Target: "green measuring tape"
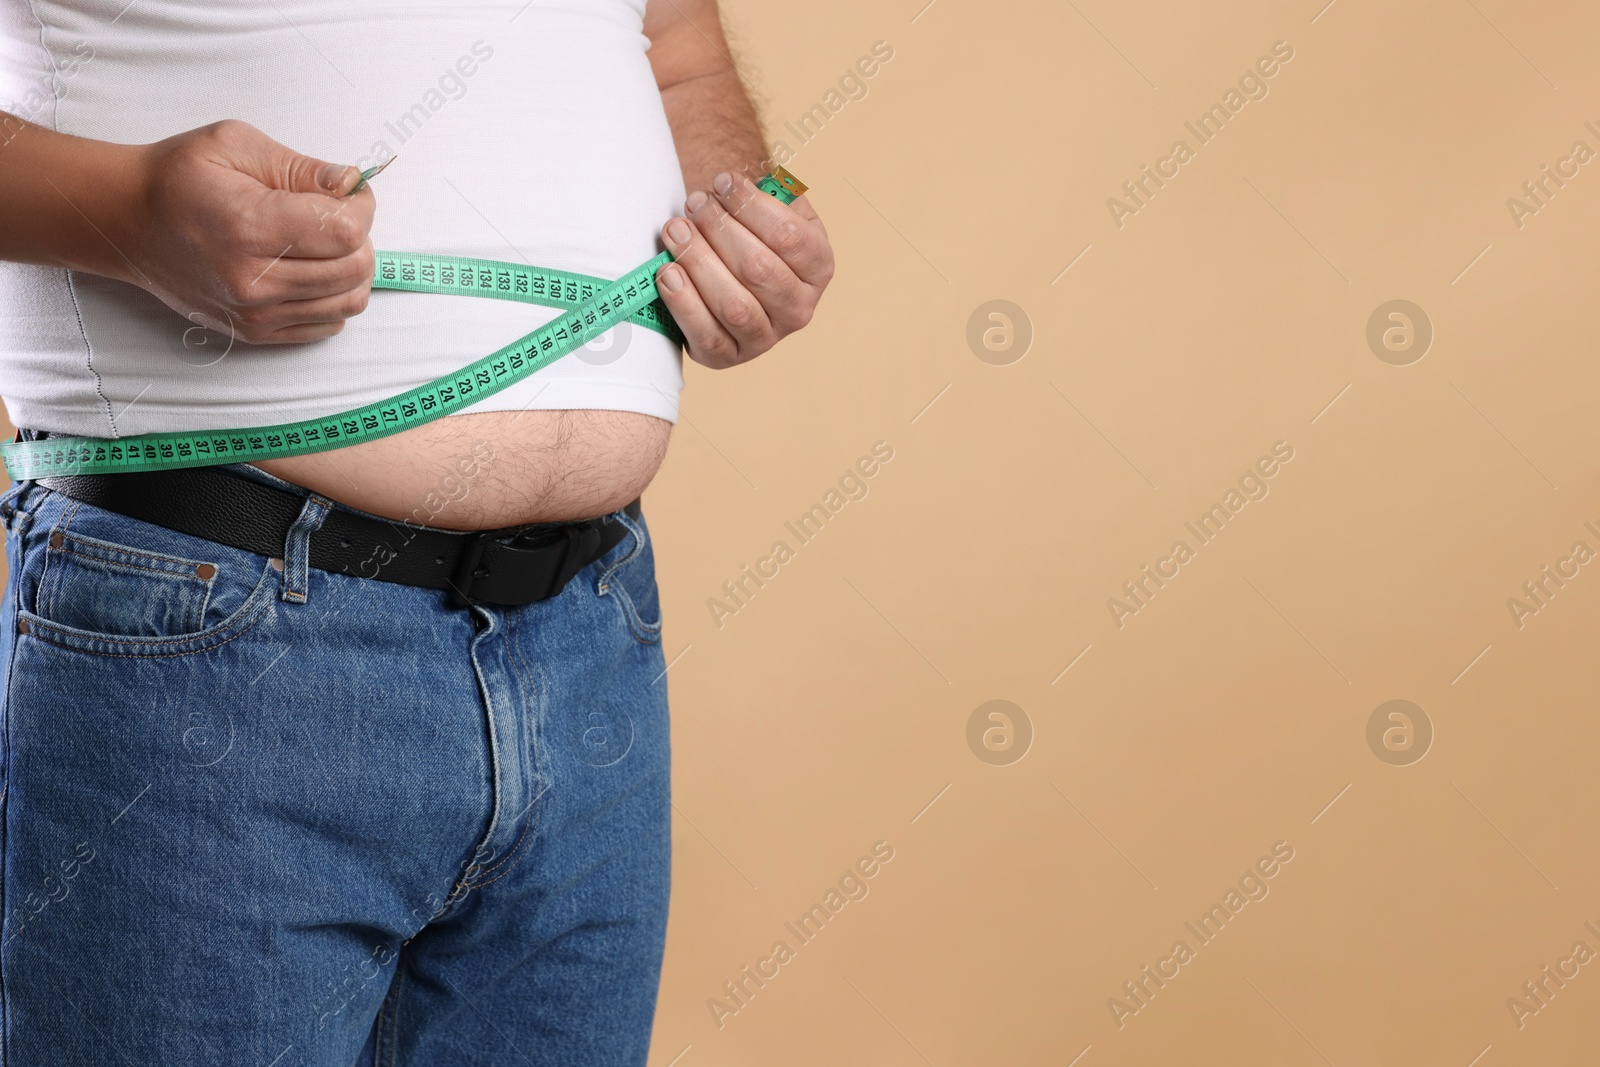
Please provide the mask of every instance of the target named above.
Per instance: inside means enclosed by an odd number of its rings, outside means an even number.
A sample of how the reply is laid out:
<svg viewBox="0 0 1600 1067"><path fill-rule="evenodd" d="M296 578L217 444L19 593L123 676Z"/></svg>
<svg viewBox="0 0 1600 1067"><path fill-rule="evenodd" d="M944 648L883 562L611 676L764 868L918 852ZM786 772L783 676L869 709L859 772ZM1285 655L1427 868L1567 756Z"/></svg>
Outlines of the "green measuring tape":
<svg viewBox="0 0 1600 1067"><path fill-rule="evenodd" d="M0 454L13 481L76 474L108 474L255 461L324 451L380 438L462 410L524 378L626 321L659 332L681 345L684 338L658 294L654 275L674 257L665 251L614 281L575 273L472 258L377 251L373 288L503 299L568 310L540 328L456 372L386 400L319 419L243 429L144 434L117 439L66 437L0 444ZM755 185L787 205L808 188L780 166ZM364 172L356 190L388 163Z"/></svg>

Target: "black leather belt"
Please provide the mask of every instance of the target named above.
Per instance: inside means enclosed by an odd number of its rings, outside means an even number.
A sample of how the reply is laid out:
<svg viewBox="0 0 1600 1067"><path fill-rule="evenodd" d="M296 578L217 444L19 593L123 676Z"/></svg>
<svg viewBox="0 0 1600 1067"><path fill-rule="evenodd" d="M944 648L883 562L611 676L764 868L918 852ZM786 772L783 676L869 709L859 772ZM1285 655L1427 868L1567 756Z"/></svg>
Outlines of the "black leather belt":
<svg viewBox="0 0 1600 1067"><path fill-rule="evenodd" d="M513 607L555 596L577 572L621 542L628 530L609 516L580 521L532 524L483 532L451 532L420 528L403 521L371 518L331 509L321 528L310 536L309 565L325 571L447 591L454 607L480 603ZM39 479L38 484L82 502L155 525L269 557L281 556L290 528L301 512L306 497L233 473L208 467L111 475L62 476ZM633 519L641 517L640 501L636 499L622 510Z"/></svg>

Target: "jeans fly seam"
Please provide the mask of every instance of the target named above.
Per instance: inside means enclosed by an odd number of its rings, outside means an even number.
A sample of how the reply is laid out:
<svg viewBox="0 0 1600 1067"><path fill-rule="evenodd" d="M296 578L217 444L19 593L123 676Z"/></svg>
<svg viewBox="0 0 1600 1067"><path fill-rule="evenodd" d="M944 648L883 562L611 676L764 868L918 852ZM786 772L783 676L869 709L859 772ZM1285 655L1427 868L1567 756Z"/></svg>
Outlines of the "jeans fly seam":
<svg viewBox="0 0 1600 1067"><path fill-rule="evenodd" d="M469 656L483 702L486 732L488 737L488 754L493 802L493 811L482 838L474 850L475 855L485 843L493 838L501 823L504 793L501 785L500 762L500 740L495 725L495 699L488 682L487 673L478 658L476 647L481 639L481 635L473 643ZM474 864L458 879L441 911L466 895L476 884L473 876L483 868Z"/></svg>
<svg viewBox="0 0 1600 1067"><path fill-rule="evenodd" d="M379 1046L375 1051L377 1057L382 1058L385 1053L384 1045L387 1045L387 1067L396 1067L398 1051L398 1017L406 970L404 959L398 960L394 982L394 989L391 995L387 1020L389 1032L386 1044L382 1039L382 1026L380 1022L380 1035Z"/></svg>
<svg viewBox="0 0 1600 1067"><path fill-rule="evenodd" d="M528 838L529 827L525 826L517 841L512 848L490 871L497 869L509 863L514 865L514 861L533 843ZM478 889L498 881L510 873L510 867L491 878L480 878L474 881L461 883L461 887L466 890Z"/></svg>
<svg viewBox="0 0 1600 1067"><path fill-rule="evenodd" d="M522 624L516 612L508 613L507 639L513 671L518 677L529 726L530 772L528 778L531 793L529 827L536 839L540 815L539 800L542 795L545 778L541 758L543 754L544 718L543 687L539 684L536 666L525 659L522 649L516 638Z"/></svg>
<svg viewBox="0 0 1600 1067"><path fill-rule="evenodd" d="M546 725L545 687L541 683L538 665L525 659L522 649L511 636L520 623L508 620L508 642L512 653L514 668L524 680L531 736L531 768L530 779L532 792L530 826L536 838L541 814L538 802L543 795L548 775L544 760L545 750L543 743Z"/></svg>
<svg viewBox="0 0 1600 1067"><path fill-rule="evenodd" d="M507 854L490 867L479 870L466 888L476 888L490 884L503 878L510 868L531 843L528 836L535 830L538 818L537 795L535 791L528 818L517 840ZM531 688L518 665L521 658L514 638L515 634L514 610L505 613L507 660L518 680L519 698L524 698L526 690ZM533 772L529 777L530 786L537 785L537 758L538 732L535 725L529 725L535 751Z"/></svg>

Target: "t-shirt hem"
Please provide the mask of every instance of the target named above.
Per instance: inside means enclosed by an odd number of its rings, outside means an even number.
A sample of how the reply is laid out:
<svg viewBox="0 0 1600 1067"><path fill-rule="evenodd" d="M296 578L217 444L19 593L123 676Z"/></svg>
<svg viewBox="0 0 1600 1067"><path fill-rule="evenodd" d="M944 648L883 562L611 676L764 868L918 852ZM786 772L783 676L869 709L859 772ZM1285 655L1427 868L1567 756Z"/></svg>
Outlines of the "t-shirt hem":
<svg viewBox="0 0 1600 1067"><path fill-rule="evenodd" d="M651 415L675 424L678 420L679 400L677 391L669 393L652 384L576 379L557 379L543 386L529 402L521 404L512 403L510 397L498 394L477 402L458 414L510 410L612 410L631 411Z"/></svg>

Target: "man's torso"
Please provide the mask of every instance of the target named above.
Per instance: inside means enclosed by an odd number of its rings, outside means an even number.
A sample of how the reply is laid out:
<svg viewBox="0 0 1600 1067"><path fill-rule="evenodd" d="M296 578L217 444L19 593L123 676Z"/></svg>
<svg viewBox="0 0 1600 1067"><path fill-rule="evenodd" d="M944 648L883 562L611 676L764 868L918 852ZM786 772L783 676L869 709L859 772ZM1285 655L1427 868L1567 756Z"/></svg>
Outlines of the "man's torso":
<svg viewBox="0 0 1600 1067"><path fill-rule="evenodd" d="M364 165L399 156L376 185L375 247L516 261L613 278L655 254L660 223L682 208L683 183L641 31L644 0L551 0L402 6L315 0L213 4L190 0L40 0L6 6L0 36L0 106L63 132L124 143L146 143L223 118L243 119L298 152ZM497 301L382 291L334 338L307 345L249 346L205 333L145 292L107 279L17 264L0 264L0 383L14 419L35 429L110 437L168 430L261 425L323 415L377 401L465 365L549 320L553 310ZM624 328L463 413L368 445L259 464L263 469L355 507L400 519L451 485L462 460L485 441L495 450L483 476L433 524L470 529L602 514L636 496L659 466L677 410L681 359L675 346L650 330Z"/></svg>

